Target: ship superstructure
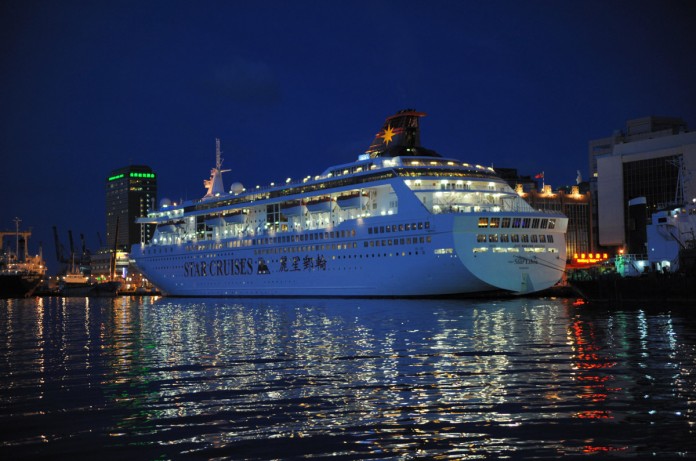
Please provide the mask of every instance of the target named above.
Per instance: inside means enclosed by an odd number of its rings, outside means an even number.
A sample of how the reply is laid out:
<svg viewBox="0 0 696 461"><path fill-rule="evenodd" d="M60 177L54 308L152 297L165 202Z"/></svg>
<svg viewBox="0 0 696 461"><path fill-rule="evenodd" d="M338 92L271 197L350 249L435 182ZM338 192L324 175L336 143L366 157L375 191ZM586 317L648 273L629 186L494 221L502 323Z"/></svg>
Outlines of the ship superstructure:
<svg viewBox="0 0 696 461"><path fill-rule="evenodd" d="M164 207L138 222L157 225L152 242L133 246L131 255L139 269L163 294L175 296L434 296L500 291L523 294L549 288L559 280L565 267L566 216L533 210L492 168L443 157L420 145L419 119L426 114L406 109L387 119L366 153L353 162L332 167L317 175L271 187L248 190L237 182L226 192L223 186L219 143L216 150L216 165L206 183L207 193L202 199Z"/></svg>
<svg viewBox="0 0 696 461"><path fill-rule="evenodd" d="M652 214L651 222L646 226L648 257L648 261L652 268L662 273L673 272L693 272L696 267L694 262L696 251L696 204L692 203L667 210L661 210Z"/></svg>

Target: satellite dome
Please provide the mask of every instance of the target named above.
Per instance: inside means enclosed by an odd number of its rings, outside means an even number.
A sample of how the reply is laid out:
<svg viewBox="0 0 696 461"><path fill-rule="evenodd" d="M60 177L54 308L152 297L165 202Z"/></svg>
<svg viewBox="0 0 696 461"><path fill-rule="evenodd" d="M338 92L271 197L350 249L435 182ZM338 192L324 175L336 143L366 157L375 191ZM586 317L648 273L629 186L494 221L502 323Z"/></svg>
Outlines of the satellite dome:
<svg viewBox="0 0 696 461"><path fill-rule="evenodd" d="M239 194L243 192L244 190L244 186L239 182L235 182L231 184L230 188L230 192L235 194Z"/></svg>
<svg viewBox="0 0 696 461"><path fill-rule="evenodd" d="M160 210L162 208L170 207L172 204L171 200L167 198L164 198L159 201L159 206Z"/></svg>

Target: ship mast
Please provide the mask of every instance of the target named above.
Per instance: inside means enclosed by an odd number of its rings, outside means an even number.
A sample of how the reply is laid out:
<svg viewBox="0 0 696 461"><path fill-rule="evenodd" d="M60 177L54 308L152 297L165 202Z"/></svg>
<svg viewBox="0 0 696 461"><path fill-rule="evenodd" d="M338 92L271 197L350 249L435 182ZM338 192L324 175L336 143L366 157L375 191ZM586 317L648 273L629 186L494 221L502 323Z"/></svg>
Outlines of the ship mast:
<svg viewBox="0 0 696 461"><path fill-rule="evenodd" d="M216 137L216 165L211 171L210 179L204 181L204 185L207 189L207 192L203 199L209 199L224 193L225 192L222 177L222 173L226 172L231 170L221 170L223 161L221 156L220 139Z"/></svg>
<svg viewBox="0 0 696 461"><path fill-rule="evenodd" d="M14 221L16 225L16 246L15 248L17 261L19 261L20 256L19 239L20 231L19 233L19 228L21 220L21 219L15 216Z"/></svg>
<svg viewBox="0 0 696 461"><path fill-rule="evenodd" d="M220 171L222 164L221 152L220 143L220 139L216 137L216 169Z"/></svg>

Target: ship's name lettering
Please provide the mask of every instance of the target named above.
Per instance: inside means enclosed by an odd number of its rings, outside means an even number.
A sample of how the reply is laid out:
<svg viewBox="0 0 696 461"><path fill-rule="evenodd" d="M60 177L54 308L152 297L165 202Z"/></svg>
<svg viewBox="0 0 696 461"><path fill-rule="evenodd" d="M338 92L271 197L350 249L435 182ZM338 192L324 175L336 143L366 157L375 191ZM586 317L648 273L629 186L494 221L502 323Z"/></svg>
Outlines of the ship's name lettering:
<svg viewBox="0 0 696 461"><path fill-rule="evenodd" d="M321 270L326 271L327 262L325 257L320 254L315 258L306 254L302 259L298 256L294 256L290 258L283 256L280 259L279 272L311 271L316 271Z"/></svg>
<svg viewBox="0 0 696 461"><path fill-rule="evenodd" d="M538 264L538 261L528 258L520 256L514 256L513 259L513 263L518 264Z"/></svg>
<svg viewBox="0 0 696 461"><path fill-rule="evenodd" d="M189 261L184 263L184 277L228 276L239 275L249 275L254 274L253 260L250 258L234 258L232 259L216 259L208 261Z"/></svg>

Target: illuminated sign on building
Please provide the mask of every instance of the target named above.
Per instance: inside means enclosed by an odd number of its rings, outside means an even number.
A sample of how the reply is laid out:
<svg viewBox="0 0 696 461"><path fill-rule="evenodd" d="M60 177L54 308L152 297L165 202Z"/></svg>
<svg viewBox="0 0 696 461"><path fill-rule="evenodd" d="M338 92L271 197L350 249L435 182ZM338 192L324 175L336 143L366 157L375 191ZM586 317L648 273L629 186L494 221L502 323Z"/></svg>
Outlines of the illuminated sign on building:
<svg viewBox="0 0 696 461"><path fill-rule="evenodd" d="M586 264L592 264L604 261L608 259L608 254L606 253L574 253L573 260L575 263Z"/></svg>

